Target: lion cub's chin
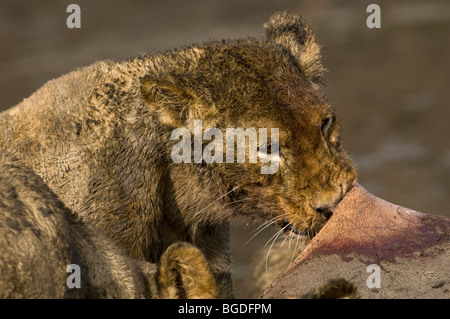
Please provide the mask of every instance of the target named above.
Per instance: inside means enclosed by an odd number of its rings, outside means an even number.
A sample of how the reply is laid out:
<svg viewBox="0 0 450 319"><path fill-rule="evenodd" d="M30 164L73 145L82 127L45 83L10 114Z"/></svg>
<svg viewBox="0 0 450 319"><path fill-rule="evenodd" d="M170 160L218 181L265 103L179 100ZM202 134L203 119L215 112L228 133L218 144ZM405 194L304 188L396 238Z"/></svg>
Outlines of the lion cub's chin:
<svg viewBox="0 0 450 319"><path fill-rule="evenodd" d="M284 237L288 237L288 236L301 239L308 240L313 238L327 222L329 218L326 217L316 212L315 212L306 217L302 215L292 215L282 219L280 223L278 223L279 227L280 227Z"/></svg>

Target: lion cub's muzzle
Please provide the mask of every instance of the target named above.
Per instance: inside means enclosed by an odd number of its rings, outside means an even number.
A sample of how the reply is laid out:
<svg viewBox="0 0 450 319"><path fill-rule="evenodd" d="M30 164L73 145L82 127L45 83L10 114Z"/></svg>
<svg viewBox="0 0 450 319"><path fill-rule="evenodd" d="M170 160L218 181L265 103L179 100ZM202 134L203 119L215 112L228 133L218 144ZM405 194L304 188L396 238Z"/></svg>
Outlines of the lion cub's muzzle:
<svg viewBox="0 0 450 319"><path fill-rule="evenodd" d="M337 206L347 193L353 188L354 184L355 183L351 183L344 191L344 187L341 182L341 184L339 184L339 192L335 199L330 202L332 203L325 203L318 205L315 207L311 206L316 212L323 216L328 220L333 214L333 212L336 208Z"/></svg>

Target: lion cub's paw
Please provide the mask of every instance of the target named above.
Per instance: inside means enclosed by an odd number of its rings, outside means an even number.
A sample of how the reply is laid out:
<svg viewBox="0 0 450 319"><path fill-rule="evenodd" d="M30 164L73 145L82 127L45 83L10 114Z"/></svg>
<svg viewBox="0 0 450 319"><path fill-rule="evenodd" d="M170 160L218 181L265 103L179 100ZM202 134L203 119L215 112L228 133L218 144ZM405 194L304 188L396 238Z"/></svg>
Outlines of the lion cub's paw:
<svg viewBox="0 0 450 319"><path fill-rule="evenodd" d="M189 243L181 242L177 242L168 247L162 256L155 279L157 285L159 289L159 298L170 299L179 298L184 299L217 298L217 290L216 283L208 264L202 252L197 248Z"/></svg>
<svg viewBox="0 0 450 319"><path fill-rule="evenodd" d="M357 290L356 286L344 279L340 278L338 279L330 279L324 284L316 287L312 290L303 296L302 295L302 299L354 299L358 298L357 294Z"/></svg>

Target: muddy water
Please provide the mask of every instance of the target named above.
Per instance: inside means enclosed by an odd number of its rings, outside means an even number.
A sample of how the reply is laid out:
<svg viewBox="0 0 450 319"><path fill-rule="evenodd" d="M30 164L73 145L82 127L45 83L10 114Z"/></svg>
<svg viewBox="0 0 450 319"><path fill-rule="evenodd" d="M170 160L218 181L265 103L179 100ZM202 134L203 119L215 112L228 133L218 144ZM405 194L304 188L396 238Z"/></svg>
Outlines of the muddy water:
<svg viewBox="0 0 450 319"><path fill-rule="evenodd" d="M450 175L450 89L450 2L446 0L429 1L422 0L377 1L381 8L381 29L368 29L366 25L366 8L370 1L268 1L223 1L218 3L209 1L161 1L156 4L148 1L72 1L81 6L82 29L70 30L66 27L66 8L70 1L11 1L1 0L0 6L0 109L5 109L19 102L52 78L101 59L120 59L186 44L210 39L258 36L262 35L262 24L273 11L288 9L301 13L310 21L322 44L325 64L330 71L326 89L330 102L335 106L343 127L344 145L358 166L360 184L379 197L400 205L428 213L449 215ZM250 257L273 235L274 229L263 232L242 249L243 243L249 239L252 226L245 228L240 224L233 229L233 254L237 297L249 296L247 281Z"/></svg>

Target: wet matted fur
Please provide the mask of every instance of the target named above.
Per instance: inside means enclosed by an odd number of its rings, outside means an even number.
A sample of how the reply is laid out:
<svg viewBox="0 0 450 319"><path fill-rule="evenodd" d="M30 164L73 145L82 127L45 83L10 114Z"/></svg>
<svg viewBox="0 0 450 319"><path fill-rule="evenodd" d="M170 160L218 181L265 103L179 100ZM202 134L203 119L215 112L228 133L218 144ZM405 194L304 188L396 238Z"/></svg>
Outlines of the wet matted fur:
<svg viewBox="0 0 450 319"><path fill-rule="evenodd" d="M187 298L212 298L217 297L214 278L202 253L191 244L178 242L173 244L163 253L161 262L157 265L131 258L113 243L111 239L105 236L92 226L84 223L60 202L57 197L34 172L20 161L0 149L0 298ZM67 272L68 266L74 264L78 266L80 287L72 287L67 284L71 271Z"/></svg>

